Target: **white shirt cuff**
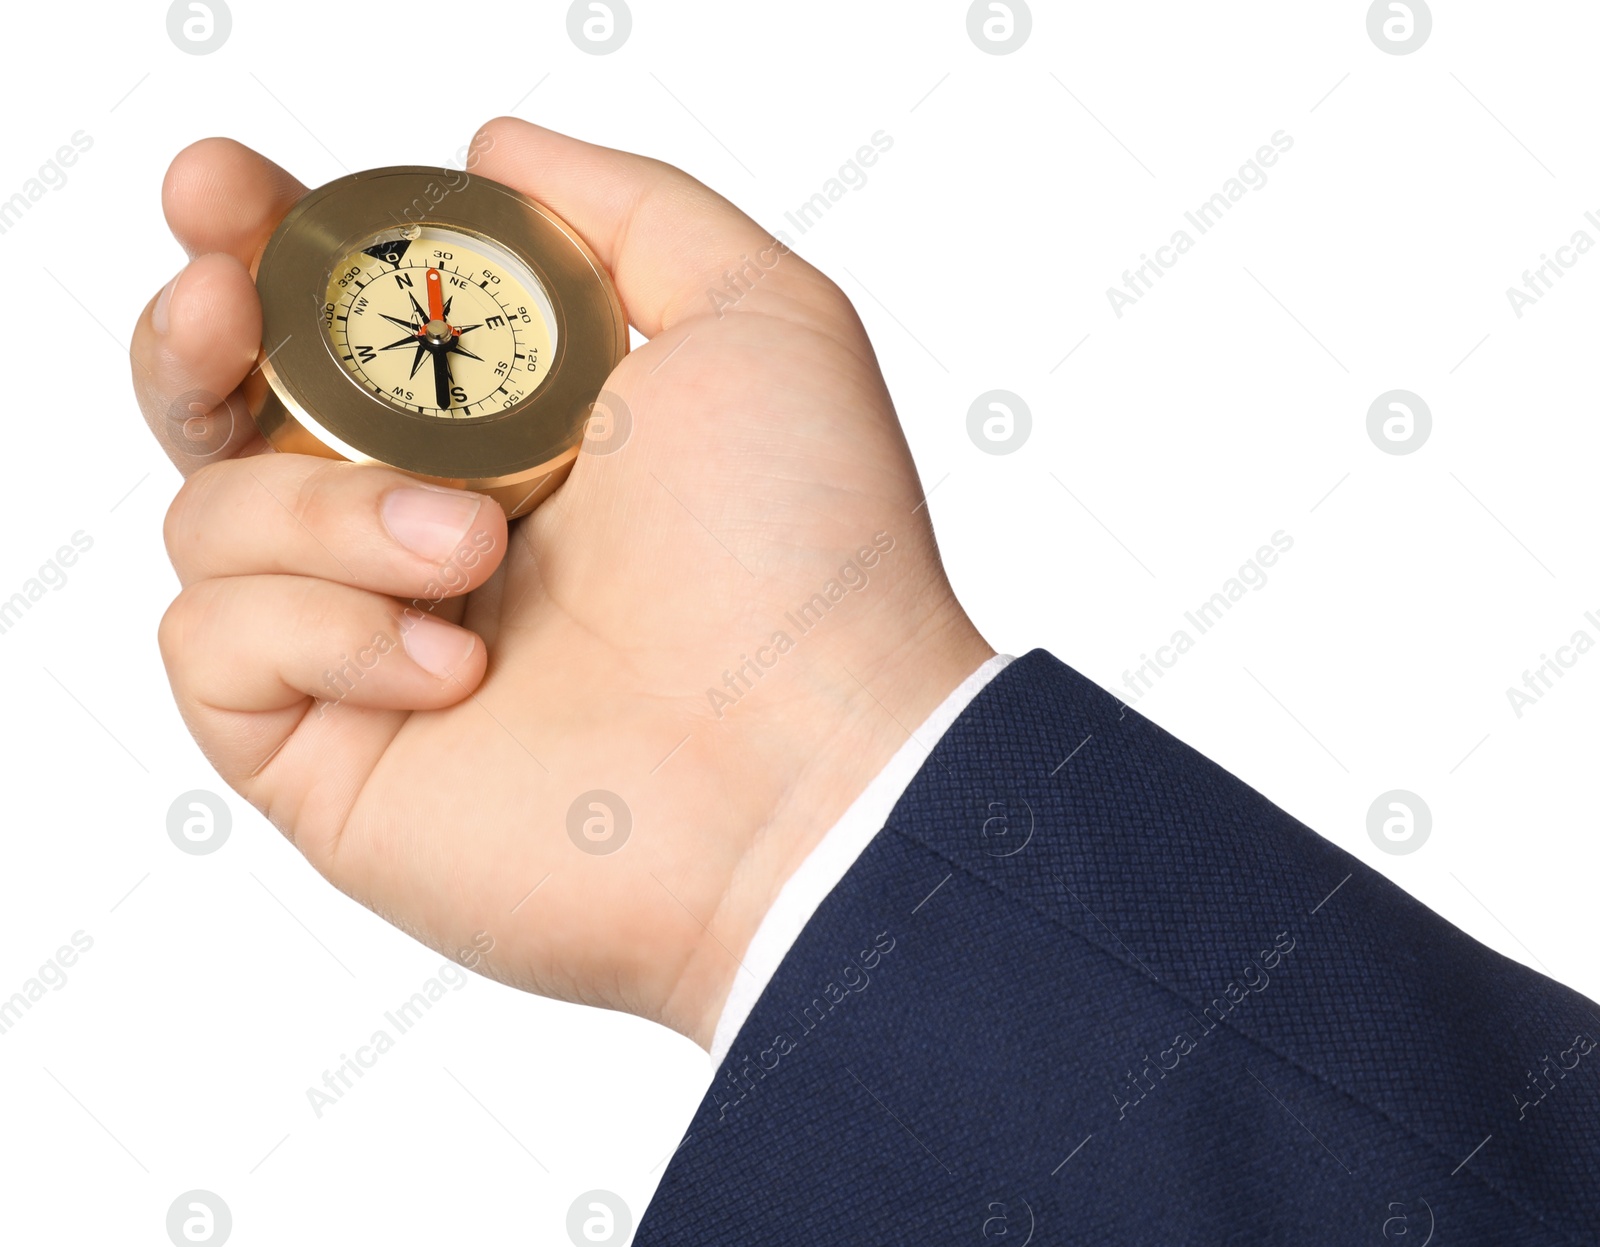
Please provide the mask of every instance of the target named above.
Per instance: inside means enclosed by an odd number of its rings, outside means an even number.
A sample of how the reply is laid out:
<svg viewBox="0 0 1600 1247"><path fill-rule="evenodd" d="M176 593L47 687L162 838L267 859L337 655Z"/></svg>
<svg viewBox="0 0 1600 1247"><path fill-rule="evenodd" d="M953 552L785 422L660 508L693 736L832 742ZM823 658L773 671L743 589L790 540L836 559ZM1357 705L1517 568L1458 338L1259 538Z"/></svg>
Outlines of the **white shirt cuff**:
<svg viewBox="0 0 1600 1247"><path fill-rule="evenodd" d="M937 743L977 694L1014 658L998 654L984 662L935 709L849 807L786 882L759 925L743 958L743 970L736 975L715 1030L710 1054L713 1065L721 1064L749 1013L812 915L886 823L888 816Z"/></svg>

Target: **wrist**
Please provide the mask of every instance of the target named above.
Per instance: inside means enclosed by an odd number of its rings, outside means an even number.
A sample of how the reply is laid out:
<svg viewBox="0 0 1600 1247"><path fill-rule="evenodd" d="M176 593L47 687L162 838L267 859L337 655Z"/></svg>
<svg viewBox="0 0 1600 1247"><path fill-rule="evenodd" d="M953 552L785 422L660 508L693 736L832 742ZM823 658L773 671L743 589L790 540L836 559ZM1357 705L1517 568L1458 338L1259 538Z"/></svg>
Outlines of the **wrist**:
<svg viewBox="0 0 1600 1247"><path fill-rule="evenodd" d="M738 707L749 712L732 747L718 750L718 791L740 804L753 797L741 816L740 852L733 858L717 909L681 967L662 1020L708 1049L725 1003L753 936L786 883L821 840L923 722L973 672L993 655L940 577L909 596L917 609L901 613L892 597L803 655L792 654L778 683L764 676L761 704Z"/></svg>

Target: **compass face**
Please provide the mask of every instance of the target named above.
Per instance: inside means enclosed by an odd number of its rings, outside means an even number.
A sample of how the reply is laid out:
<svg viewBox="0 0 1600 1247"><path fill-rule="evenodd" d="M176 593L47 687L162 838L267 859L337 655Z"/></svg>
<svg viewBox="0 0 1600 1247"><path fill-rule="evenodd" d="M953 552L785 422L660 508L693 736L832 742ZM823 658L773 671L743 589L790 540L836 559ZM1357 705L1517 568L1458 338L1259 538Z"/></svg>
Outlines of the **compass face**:
<svg viewBox="0 0 1600 1247"><path fill-rule="evenodd" d="M334 355L356 384L395 407L414 414L448 421L495 415L528 399L547 377L556 344L555 314L541 281L527 265L493 242L441 227L413 226L374 234L334 265L325 294L321 321Z"/></svg>
<svg viewBox="0 0 1600 1247"><path fill-rule="evenodd" d="M306 193L279 223L261 254L254 274L262 312L262 346L250 393L256 427L276 450L386 466L432 483L485 493L515 519L555 492L579 456L591 417L611 374L628 353L628 321L609 274L576 230L539 202L491 179L428 166L396 166L352 173Z"/></svg>

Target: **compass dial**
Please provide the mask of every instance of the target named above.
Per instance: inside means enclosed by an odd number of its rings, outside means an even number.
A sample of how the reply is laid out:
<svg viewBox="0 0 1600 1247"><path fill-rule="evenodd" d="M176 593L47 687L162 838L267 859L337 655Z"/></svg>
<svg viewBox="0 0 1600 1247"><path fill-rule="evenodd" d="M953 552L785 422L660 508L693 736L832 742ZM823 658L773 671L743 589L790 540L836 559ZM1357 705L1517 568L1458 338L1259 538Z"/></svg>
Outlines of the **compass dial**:
<svg viewBox="0 0 1600 1247"><path fill-rule="evenodd" d="M590 420L612 372L628 354L628 321L609 274L579 234L546 206L491 179L428 166L396 166L349 174L306 193L277 225L255 268L262 313L262 347L251 390L253 421L275 450L386 466L425 481L487 494L513 519L527 513L558 489L579 456Z"/></svg>
<svg viewBox="0 0 1600 1247"><path fill-rule="evenodd" d="M555 315L541 281L525 263L494 243L452 230L415 226L374 235L333 266L321 317L332 352L356 383L393 406L423 416L454 420L491 416L527 399L548 376L556 343Z"/></svg>

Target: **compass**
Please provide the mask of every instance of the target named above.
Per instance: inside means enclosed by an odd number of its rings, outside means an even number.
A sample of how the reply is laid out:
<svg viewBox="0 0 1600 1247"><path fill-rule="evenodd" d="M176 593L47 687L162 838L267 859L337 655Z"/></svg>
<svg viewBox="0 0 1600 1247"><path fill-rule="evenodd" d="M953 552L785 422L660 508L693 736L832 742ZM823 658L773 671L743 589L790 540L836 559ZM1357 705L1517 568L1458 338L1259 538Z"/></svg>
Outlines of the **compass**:
<svg viewBox="0 0 1600 1247"><path fill-rule="evenodd" d="M255 277L263 311L258 428L277 450L385 465L433 482L489 494L512 517L527 513L559 485L579 452L586 421L610 373L628 351L627 321L609 275L578 233L543 205L505 186L461 171L422 167L391 167L352 174L307 193L280 223L262 254Z"/></svg>

